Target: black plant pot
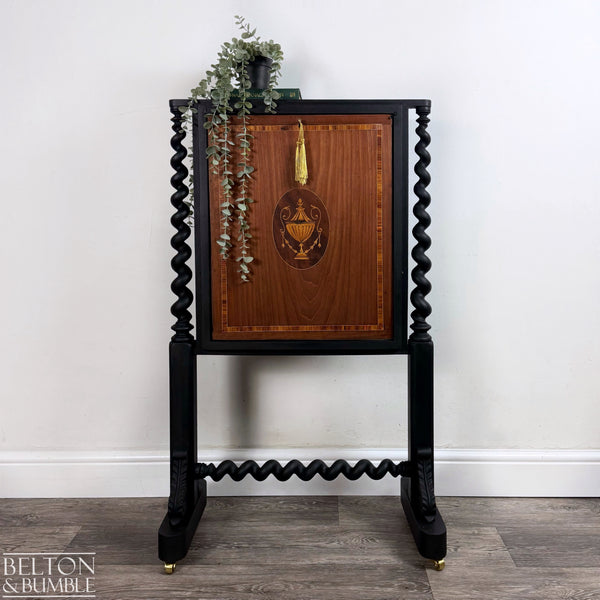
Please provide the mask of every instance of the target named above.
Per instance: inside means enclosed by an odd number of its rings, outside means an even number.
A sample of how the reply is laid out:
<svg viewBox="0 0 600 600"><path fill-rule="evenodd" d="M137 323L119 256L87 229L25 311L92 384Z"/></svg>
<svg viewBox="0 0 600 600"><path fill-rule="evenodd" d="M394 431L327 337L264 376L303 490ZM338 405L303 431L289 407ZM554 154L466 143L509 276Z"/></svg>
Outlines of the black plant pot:
<svg viewBox="0 0 600 600"><path fill-rule="evenodd" d="M269 85L271 67L273 60L263 56L257 56L254 60L248 63L247 67L247 71L250 82L253 89L266 89Z"/></svg>

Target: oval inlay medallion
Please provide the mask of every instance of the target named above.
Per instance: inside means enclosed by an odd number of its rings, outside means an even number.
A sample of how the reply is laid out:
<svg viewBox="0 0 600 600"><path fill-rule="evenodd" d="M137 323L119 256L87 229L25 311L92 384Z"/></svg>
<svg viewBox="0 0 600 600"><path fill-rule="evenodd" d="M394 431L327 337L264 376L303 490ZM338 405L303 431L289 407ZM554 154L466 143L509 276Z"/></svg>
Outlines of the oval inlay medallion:
<svg viewBox="0 0 600 600"><path fill-rule="evenodd" d="M290 266L296 269L307 269L317 264L324 255L327 247L329 234L329 219L326 207L315 193L305 188L294 188L283 195L278 202L273 213L273 235L276 248L282 259Z"/></svg>

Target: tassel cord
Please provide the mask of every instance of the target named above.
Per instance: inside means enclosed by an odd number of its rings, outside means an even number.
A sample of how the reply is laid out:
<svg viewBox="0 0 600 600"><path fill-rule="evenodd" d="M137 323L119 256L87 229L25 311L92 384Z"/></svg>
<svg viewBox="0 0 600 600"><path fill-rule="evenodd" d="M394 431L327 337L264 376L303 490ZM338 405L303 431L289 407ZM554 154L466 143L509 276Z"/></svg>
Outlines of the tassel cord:
<svg viewBox="0 0 600 600"><path fill-rule="evenodd" d="M299 134L296 146L295 167L295 180L302 185L306 185L308 178L308 174L304 133L303 123L299 120Z"/></svg>

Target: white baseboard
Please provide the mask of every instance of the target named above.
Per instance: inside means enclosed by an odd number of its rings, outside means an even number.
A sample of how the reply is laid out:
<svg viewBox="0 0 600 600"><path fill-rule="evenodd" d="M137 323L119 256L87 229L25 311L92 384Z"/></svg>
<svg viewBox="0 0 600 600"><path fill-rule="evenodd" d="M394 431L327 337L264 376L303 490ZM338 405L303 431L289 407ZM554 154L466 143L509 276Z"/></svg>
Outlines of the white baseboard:
<svg viewBox="0 0 600 600"><path fill-rule="evenodd" d="M482 450L438 449L436 453L436 495L442 496L596 497L600 497L600 450ZM168 495L169 472L167 455L138 452L85 453L69 452L0 452L0 497L8 498L27 497L164 497ZM325 482L318 476L308 482L303 482L294 477L287 482L279 482L272 477L259 483L250 478L236 484L227 477L217 484L208 479L209 495L216 496L291 495L397 495L399 488L398 480L388 476L377 482L364 477L352 483L341 476L333 482ZM274 458L284 462L295 459L307 462L318 457L330 462L340 457L352 463L362 458L377 462L384 458L406 460L406 451L378 449L312 449L200 450L201 462L219 462L226 459L237 461L252 459L262 462Z"/></svg>

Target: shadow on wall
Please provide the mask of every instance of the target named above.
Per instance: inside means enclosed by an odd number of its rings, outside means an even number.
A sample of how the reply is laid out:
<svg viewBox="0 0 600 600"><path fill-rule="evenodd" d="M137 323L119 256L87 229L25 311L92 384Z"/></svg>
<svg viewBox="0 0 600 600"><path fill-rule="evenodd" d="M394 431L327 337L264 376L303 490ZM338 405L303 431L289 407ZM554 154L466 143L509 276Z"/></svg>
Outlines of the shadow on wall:
<svg viewBox="0 0 600 600"><path fill-rule="evenodd" d="M229 415L231 426L231 447L244 448L251 448L260 446L260 424L257 418L259 412L258 381L267 372L288 372L297 371L302 372L331 371L330 363L332 359L328 357L270 356L236 356L231 358L228 367L228 396Z"/></svg>

